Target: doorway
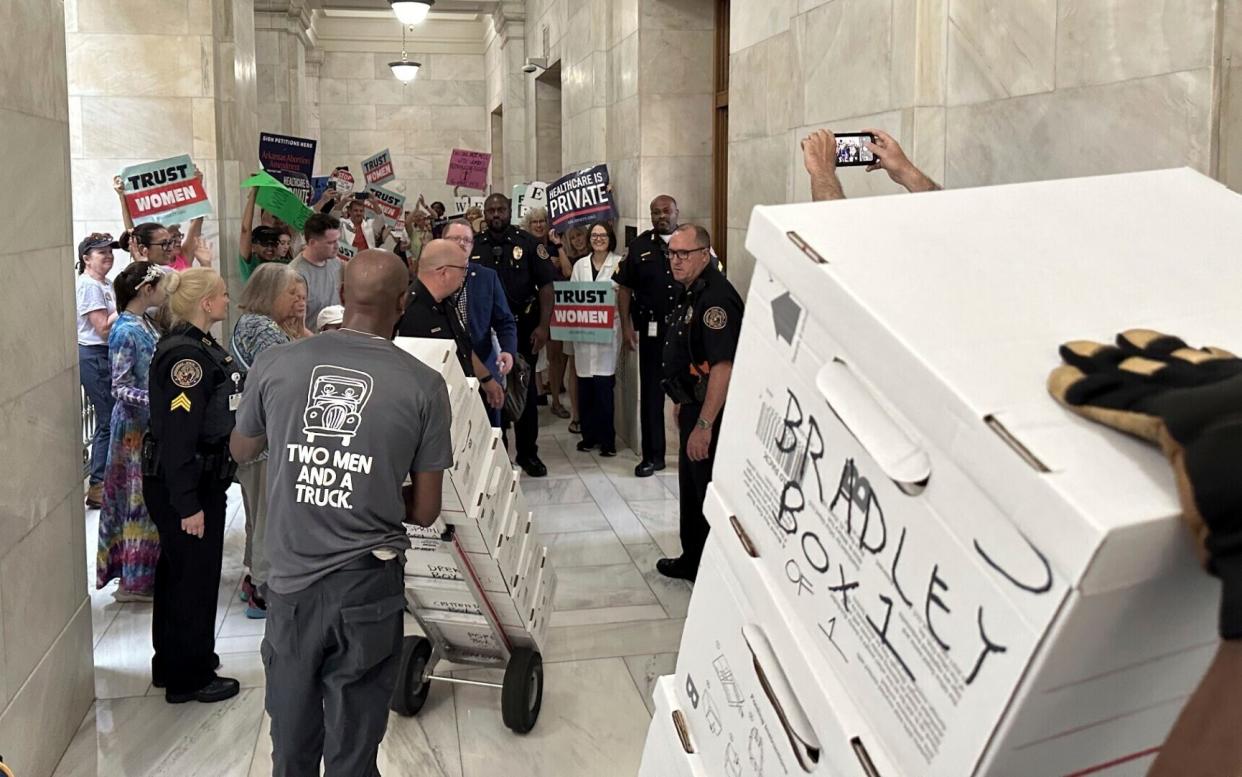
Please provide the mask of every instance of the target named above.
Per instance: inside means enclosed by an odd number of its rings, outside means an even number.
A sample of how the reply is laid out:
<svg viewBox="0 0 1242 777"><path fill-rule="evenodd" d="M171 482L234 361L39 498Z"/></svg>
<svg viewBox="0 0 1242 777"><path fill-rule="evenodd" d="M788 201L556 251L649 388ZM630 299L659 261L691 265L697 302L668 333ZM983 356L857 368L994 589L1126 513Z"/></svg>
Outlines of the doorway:
<svg viewBox="0 0 1242 777"><path fill-rule="evenodd" d="M563 175L561 65L559 61L537 76L535 84L536 149L536 180L551 183Z"/></svg>
<svg viewBox="0 0 1242 777"><path fill-rule="evenodd" d="M730 0L716 0L716 26L714 82L714 103L712 157L713 182L712 187L712 222L718 236L716 248L721 268L727 275L728 261L727 240L722 237L727 234L728 218L728 182L729 126L728 117L729 95L729 68Z"/></svg>

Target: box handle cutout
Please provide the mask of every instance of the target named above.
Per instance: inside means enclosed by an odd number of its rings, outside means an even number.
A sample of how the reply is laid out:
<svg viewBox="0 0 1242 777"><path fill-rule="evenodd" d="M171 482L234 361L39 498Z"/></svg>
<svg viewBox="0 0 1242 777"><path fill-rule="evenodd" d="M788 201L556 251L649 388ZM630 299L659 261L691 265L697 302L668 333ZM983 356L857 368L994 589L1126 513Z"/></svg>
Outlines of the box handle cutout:
<svg viewBox="0 0 1242 777"><path fill-rule="evenodd" d="M730 523L744 550L750 558L758 558L759 554L736 515L731 515L729 519Z"/></svg>
<svg viewBox="0 0 1242 777"><path fill-rule="evenodd" d="M749 624L742 627L743 636L752 654L752 660L758 679L784 730L798 763L804 772L813 774L820 759L821 749L808 717L798 701L791 685L781 669L773 649L762 629L758 625Z"/></svg>
<svg viewBox="0 0 1242 777"><path fill-rule="evenodd" d="M851 740L851 746L867 777L881 777L880 773L874 764L865 746L859 737L853 737Z"/></svg>
<svg viewBox="0 0 1242 777"><path fill-rule="evenodd" d="M916 496L926 488L932 474L930 457L894 420L844 361L839 358L835 358L820 369L816 378L816 385L833 412L850 434L876 463L888 478L907 496Z"/></svg>
<svg viewBox="0 0 1242 777"><path fill-rule="evenodd" d="M683 751L688 754L693 754L697 751L695 751L691 742L689 732L684 713L680 710L674 710L671 715L674 728L678 736Z"/></svg>
<svg viewBox="0 0 1242 777"><path fill-rule="evenodd" d="M795 231L788 231L786 235L795 246L814 262L821 265L829 263L819 254Z"/></svg>
<svg viewBox="0 0 1242 777"><path fill-rule="evenodd" d="M1003 423L993 415L989 414L982 419L988 427L1029 466L1037 472L1044 474L1052 472L1039 458L1014 435L1007 429Z"/></svg>

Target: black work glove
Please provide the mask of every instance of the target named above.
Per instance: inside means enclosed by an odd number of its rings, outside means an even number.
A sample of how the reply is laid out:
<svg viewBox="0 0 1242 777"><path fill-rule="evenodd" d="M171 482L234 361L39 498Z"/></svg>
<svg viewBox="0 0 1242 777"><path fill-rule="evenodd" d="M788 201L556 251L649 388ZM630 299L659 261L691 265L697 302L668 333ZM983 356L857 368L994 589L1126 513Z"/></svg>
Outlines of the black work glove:
<svg viewBox="0 0 1242 777"><path fill-rule="evenodd" d="M1077 414L1159 445L1174 467L1184 519L1195 535L1205 567L1223 582L1219 632L1224 639L1242 639L1242 359L1219 348L1192 349L1178 338L1148 330L1129 330L1117 336L1116 347L1082 340L1067 343L1059 348L1064 364L1053 370L1048 380L1049 391L1058 401Z"/></svg>

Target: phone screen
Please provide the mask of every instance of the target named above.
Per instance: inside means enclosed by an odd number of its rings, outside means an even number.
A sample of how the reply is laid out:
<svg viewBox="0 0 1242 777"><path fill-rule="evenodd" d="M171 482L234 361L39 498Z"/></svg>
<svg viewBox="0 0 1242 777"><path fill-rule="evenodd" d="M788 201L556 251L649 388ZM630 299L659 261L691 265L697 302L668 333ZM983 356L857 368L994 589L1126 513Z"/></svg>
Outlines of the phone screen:
<svg viewBox="0 0 1242 777"><path fill-rule="evenodd" d="M868 166L876 163L876 157L866 145L867 142L874 142L874 136L868 133L844 133L836 135L837 167Z"/></svg>

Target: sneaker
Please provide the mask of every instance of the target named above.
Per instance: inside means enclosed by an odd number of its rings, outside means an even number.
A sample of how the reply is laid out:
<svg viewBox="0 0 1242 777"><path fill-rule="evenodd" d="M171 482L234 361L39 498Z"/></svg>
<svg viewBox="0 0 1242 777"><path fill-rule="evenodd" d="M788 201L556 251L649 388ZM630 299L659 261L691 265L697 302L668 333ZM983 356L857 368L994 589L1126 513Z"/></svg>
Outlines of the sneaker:
<svg viewBox="0 0 1242 777"><path fill-rule="evenodd" d="M256 595L256 589L249 574L246 574L241 582L239 593L239 597L240 601L245 602L249 601L252 597Z"/></svg>
<svg viewBox="0 0 1242 777"><path fill-rule="evenodd" d="M153 603L153 595L149 592L141 592L129 591L119 587L113 594L115 601L125 603L133 602L142 603Z"/></svg>
<svg viewBox="0 0 1242 777"><path fill-rule="evenodd" d="M103 489L103 483L97 483L89 486L85 499L85 506L90 509L99 509L102 507Z"/></svg>
<svg viewBox="0 0 1242 777"><path fill-rule="evenodd" d="M264 600L256 594L249 601L245 610L245 618L253 620L266 619L266 604Z"/></svg>

